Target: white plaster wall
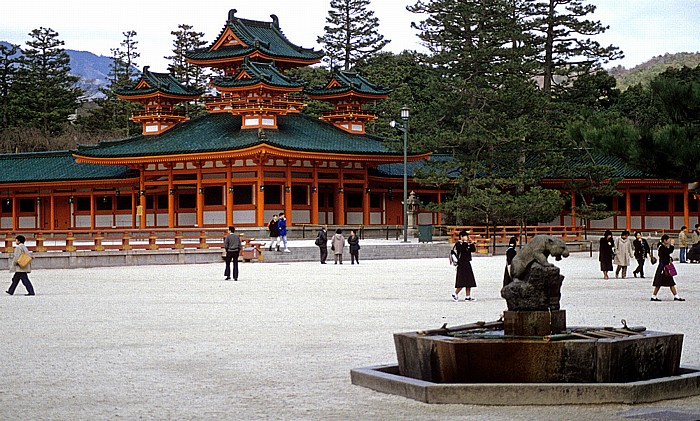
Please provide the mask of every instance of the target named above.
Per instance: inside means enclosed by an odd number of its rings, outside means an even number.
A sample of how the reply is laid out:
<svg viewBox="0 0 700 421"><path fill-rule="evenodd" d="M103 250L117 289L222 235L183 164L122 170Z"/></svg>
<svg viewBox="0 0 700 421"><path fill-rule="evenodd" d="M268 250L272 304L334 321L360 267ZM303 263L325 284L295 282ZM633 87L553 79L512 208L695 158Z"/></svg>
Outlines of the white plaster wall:
<svg viewBox="0 0 700 421"><path fill-rule="evenodd" d="M98 227L112 227L113 225L114 219L112 215L96 215L95 218L95 226Z"/></svg>
<svg viewBox="0 0 700 421"><path fill-rule="evenodd" d="M614 217L610 217L602 220L591 220L590 223L590 227L593 229L611 229L614 225Z"/></svg>
<svg viewBox="0 0 700 421"><path fill-rule="evenodd" d="M255 210L239 210L233 212L233 224L244 224L255 223ZM270 218L271 220L271 215Z"/></svg>
<svg viewBox="0 0 700 421"><path fill-rule="evenodd" d="M132 215L128 214L117 214L116 217L115 225L118 227L131 227L132 225Z"/></svg>
<svg viewBox="0 0 700 421"><path fill-rule="evenodd" d="M31 216L27 217L18 217L19 221L18 222L19 228L36 228L36 221L35 217Z"/></svg>
<svg viewBox="0 0 700 421"><path fill-rule="evenodd" d="M210 224L215 224L224 225L226 222L226 215L225 211L205 211L203 215L203 220L205 225Z"/></svg>
<svg viewBox="0 0 700 421"><path fill-rule="evenodd" d="M645 216L645 226L647 230L652 230L657 231L670 229L670 218L666 216Z"/></svg>
<svg viewBox="0 0 700 421"><path fill-rule="evenodd" d="M311 211L309 210L293 210L292 213L292 222L295 224L307 224L311 223Z"/></svg>
<svg viewBox="0 0 700 421"><path fill-rule="evenodd" d="M418 216L418 224L421 225L432 225L433 223L433 213L419 213Z"/></svg>
<svg viewBox="0 0 700 421"><path fill-rule="evenodd" d="M372 224L379 225L383 223L382 216L382 212L370 212L370 224Z"/></svg>
<svg viewBox="0 0 700 421"><path fill-rule="evenodd" d="M167 227L169 222L168 214L158 214L157 217L157 226L162 227Z"/></svg>
<svg viewBox="0 0 700 421"><path fill-rule="evenodd" d="M89 228L90 226L90 216L88 215L79 215L75 217L76 221L76 227L80 227Z"/></svg>
<svg viewBox="0 0 700 421"><path fill-rule="evenodd" d="M3 217L1 218L0 219L0 228L7 229L11 229L12 227L12 217Z"/></svg>
<svg viewBox="0 0 700 421"><path fill-rule="evenodd" d="M279 209L266 209L264 212L264 219L267 225L268 222L272 220L272 219L274 215L278 215L283 210Z"/></svg>
<svg viewBox="0 0 700 421"><path fill-rule="evenodd" d="M196 214L194 213L179 213L178 215L177 213L178 222L178 226L190 227L194 227L196 223Z"/></svg>
<svg viewBox="0 0 700 421"><path fill-rule="evenodd" d="M346 224L351 225L361 225L363 222L363 213L361 212L346 212Z"/></svg>

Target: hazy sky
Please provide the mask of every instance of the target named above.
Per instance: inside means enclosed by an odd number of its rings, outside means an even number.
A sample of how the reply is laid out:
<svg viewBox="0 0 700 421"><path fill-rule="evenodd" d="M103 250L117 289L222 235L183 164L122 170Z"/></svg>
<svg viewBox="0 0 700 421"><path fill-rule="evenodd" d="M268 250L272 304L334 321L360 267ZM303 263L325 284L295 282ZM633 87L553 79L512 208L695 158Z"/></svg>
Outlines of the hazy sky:
<svg viewBox="0 0 700 421"><path fill-rule="evenodd" d="M269 14L277 14L282 30L291 41L304 47L321 48L316 43L317 36L322 35L331 0L266 0L228 1L216 0L200 1L122 0L111 2L99 2L92 0L26 0L5 2L0 17L0 40L23 45L32 29L47 27L56 30L68 49L83 50L108 56L110 48L118 47L125 31L133 30L137 31L138 50L142 56L136 61L140 68L147 64L155 71L166 71L167 61L162 57L171 54L173 37L170 33L183 23L192 25L196 31L204 32L206 42L213 41L225 24L229 8L238 8L237 16L255 20L270 21ZM609 30L597 39L604 45L612 44L621 47L625 54L625 58L605 67L619 64L632 67L664 52L700 52L700 0L591 0L598 8L593 17L610 26ZM416 2L404 0L375 0L370 4L380 21L379 31L391 42L386 49L397 52L407 49L420 49L419 40L410 25L411 21L420 21L421 17L406 11L405 6Z"/></svg>

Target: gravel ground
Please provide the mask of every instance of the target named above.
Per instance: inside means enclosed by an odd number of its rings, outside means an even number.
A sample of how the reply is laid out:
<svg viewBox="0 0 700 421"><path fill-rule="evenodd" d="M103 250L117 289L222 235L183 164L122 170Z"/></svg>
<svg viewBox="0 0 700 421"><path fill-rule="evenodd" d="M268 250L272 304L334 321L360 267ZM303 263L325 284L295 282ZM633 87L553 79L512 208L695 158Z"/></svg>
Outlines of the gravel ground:
<svg viewBox="0 0 700 421"><path fill-rule="evenodd" d="M609 420L652 411L700 412L700 397L638 405L505 407L461 405L429 405L351 385L350 369L396 362L392 333L498 319L506 304L499 296L505 257L476 256L473 263L478 285L473 292L476 302L453 302L450 297L455 272L445 259L366 261L360 265L303 263L277 264L242 263L239 282L223 281L223 264L131 267L36 271L30 275L38 295L26 298L21 283L15 296L0 296L0 348L5 362L0 368L0 419L54 419L77 420L114 419L349 419L388 420L399 419L550 420ZM700 299L700 265L679 265L678 287L687 302L674 302L668 289L661 290L663 302L650 302L651 278L602 281L596 254L577 253L558 263L565 277L562 301L570 325L621 326L620 319L653 330L685 333L682 365L700 366L700 329L697 322L697 303ZM647 264L648 277L654 269Z"/></svg>

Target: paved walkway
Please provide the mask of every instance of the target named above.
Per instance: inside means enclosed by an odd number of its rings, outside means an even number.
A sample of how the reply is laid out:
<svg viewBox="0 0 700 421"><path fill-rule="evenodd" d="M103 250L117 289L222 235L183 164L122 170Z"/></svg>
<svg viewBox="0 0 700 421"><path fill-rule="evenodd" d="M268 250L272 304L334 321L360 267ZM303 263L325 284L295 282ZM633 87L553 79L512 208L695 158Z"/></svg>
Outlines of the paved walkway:
<svg viewBox="0 0 700 421"><path fill-rule="evenodd" d="M0 346L3 362L0 368L0 419L48 419L81 420L110 419L353 419L386 420L402 419L549 420L609 420L655 412L700 414L700 397L635 406L623 405L549 407L500 407L457 405L429 405L351 385L351 368L396 362L392 333L497 319L506 306L499 294L505 257L476 256L474 264L478 285L474 292L477 302L453 302L450 298L455 275L446 258L362 262L360 266L309 263L269 264L241 263L240 282L223 281L223 264L156 266L36 271L30 275L37 291L36 297L25 297L21 284L17 296L0 296ZM685 333L682 365L700 366L700 327L696 321L700 297L700 265L679 265L678 289L688 302L673 302L668 288L661 292L662 303L649 302L651 278L602 281L596 255L577 253L559 263L565 277L562 302L570 325L621 326L620 319L655 330Z"/></svg>

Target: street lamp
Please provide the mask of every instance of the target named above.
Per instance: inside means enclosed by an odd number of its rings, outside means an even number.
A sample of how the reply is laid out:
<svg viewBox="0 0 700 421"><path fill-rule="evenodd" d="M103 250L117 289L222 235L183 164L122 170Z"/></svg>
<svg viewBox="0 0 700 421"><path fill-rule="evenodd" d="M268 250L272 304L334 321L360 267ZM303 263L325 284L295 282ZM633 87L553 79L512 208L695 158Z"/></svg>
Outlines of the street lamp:
<svg viewBox="0 0 700 421"><path fill-rule="evenodd" d="M403 211L404 231L403 233L404 237L403 242L408 242L407 235L408 226L407 219L407 145L408 123L410 115L409 107L403 106L400 111L400 116L403 121L403 125L399 127L395 121L390 122L390 126L397 128L403 132Z"/></svg>

